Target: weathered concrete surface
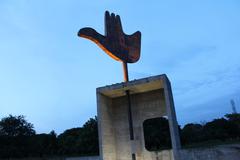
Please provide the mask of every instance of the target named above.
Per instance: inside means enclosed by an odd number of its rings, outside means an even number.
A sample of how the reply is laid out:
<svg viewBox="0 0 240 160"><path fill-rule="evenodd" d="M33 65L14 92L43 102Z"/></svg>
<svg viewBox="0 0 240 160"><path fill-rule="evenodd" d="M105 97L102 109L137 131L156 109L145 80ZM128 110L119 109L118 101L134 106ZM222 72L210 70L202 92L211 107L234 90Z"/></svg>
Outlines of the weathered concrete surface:
<svg viewBox="0 0 240 160"><path fill-rule="evenodd" d="M64 159L66 160L99 160L99 156L85 156L81 157L70 157Z"/></svg>
<svg viewBox="0 0 240 160"><path fill-rule="evenodd" d="M170 83L166 75L159 75L129 82L116 84L110 86L102 87L97 89L98 120L100 152L100 160L131 160L131 154L135 152L137 160L149 160L157 158L155 152L150 152L145 149L145 145L143 131L143 122L147 119L155 118L164 116L168 116L173 150L160 153L163 157L173 157L177 160L179 156L177 151L180 149L180 144L176 118L172 94ZM129 136L129 131L127 101L125 90L129 90L131 95L132 114L133 122L133 127L135 140L131 143Z"/></svg>
<svg viewBox="0 0 240 160"><path fill-rule="evenodd" d="M205 148L186 149L180 151L181 157L182 160L240 160L240 146L239 144L235 144L233 145L221 145L213 147Z"/></svg>
<svg viewBox="0 0 240 160"><path fill-rule="evenodd" d="M179 152L179 155L181 160L240 160L240 144L232 144L230 145L221 145L213 147L203 148L181 149ZM173 158L171 150L164 150L166 151L156 152L152 152L152 156L155 157L156 160L173 160Z"/></svg>

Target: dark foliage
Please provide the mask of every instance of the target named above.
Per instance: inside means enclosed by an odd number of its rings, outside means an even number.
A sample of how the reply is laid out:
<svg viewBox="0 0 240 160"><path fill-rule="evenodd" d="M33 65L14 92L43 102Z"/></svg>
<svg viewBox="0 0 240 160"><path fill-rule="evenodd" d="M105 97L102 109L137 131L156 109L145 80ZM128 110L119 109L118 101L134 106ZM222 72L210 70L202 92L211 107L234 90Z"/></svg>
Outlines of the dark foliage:
<svg viewBox="0 0 240 160"><path fill-rule="evenodd" d="M78 155L97 155L99 154L98 143L98 136L97 123L97 119L95 116L95 119L92 118L85 123L82 128L75 128L67 130L63 133L59 135L58 139L59 143L59 153L63 155L73 155L71 156Z"/></svg>
<svg viewBox="0 0 240 160"><path fill-rule="evenodd" d="M240 139L240 114L235 113L233 114L229 114L225 115L225 118L214 119L214 120L203 125L197 124L189 124L185 125L183 129L181 131L181 136L182 144L185 146L198 144L203 143L214 142L223 143L229 141L237 140L238 142Z"/></svg>
<svg viewBox="0 0 240 160"><path fill-rule="evenodd" d="M7 117L5 117L1 119L0 124L0 136L9 136L13 137L18 136L30 136L35 135L35 131L33 125L33 124L27 122L24 118L25 117L21 115L19 116L14 116L10 115Z"/></svg>
<svg viewBox="0 0 240 160"><path fill-rule="evenodd" d="M97 122L97 118L92 118L85 123L82 128L75 128L67 130L61 134L57 137L56 132L52 131L48 134L35 134L32 124L28 123L24 118L24 116L14 116L10 115L4 118L0 122L0 158L12 158L35 157L45 157L61 155L64 156L87 155L98 155L98 139Z"/></svg>
<svg viewBox="0 0 240 160"><path fill-rule="evenodd" d="M98 142L97 119L96 117L88 120L82 127L69 129L57 136L55 132L53 131L48 134L35 134L35 132L32 124L27 122L23 116L15 116L9 115L9 116L1 119L0 124L0 158L12 158L35 157L64 156L97 155L99 154ZM191 123L186 125L181 129L179 128L181 135L182 144L185 146L190 146L196 144L214 141L214 142L238 141L240 140L240 114L227 114L224 118L216 119L205 124L195 124ZM153 151L167 149L171 148L171 142L168 121L166 118L162 117L144 121L144 128L145 146L148 150Z"/></svg>
<svg viewBox="0 0 240 160"><path fill-rule="evenodd" d="M201 142L203 139L204 138L202 134L203 128L204 127L200 124L195 124L191 123L186 125L185 125L183 129L182 130L182 138L181 136L182 143L188 143L186 144L193 143Z"/></svg>

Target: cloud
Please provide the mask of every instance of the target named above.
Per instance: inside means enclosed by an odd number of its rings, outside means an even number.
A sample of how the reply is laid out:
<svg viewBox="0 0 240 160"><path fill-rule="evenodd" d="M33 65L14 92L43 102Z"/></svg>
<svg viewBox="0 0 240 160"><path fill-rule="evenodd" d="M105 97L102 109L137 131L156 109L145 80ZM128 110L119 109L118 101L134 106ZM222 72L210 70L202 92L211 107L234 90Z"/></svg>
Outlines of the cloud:
<svg viewBox="0 0 240 160"><path fill-rule="evenodd" d="M237 90L237 91L231 94L226 95L204 102L200 104L190 106L187 108L180 108L178 107L176 108L177 112L178 122L182 125L186 124L187 123L199 123L203 121L209 121L216 118L220 118L224 116L225 114L232 113L232 109L231 107L230 100L233 99L236 103L237 111L239 111L240 97L239 98L240 93L240 89Z"/></svg>
<svg viewBox="0 0 240 160"><path fill-rule="evenodd" d="M147 62L147 65L152 66L159 66L163 71L168 72L174 71L175 68L178 68L189 63L190 62L195 61L202 58L203 57L211 56L216 53L217 47L214 45L208 45L188 44L188 43L183 45L173 44L164 43L158 42L152 42L152 44L146 47L151 48L151 50L143 51L144 54L144 52L148 52L147 56L143 54L142 59L146 58L150 59L151 56L151 60ZM159 45L156 44L161 44Z"/></svg>
<svg viewBox="0 0 240 160"><path fill-rule="evenodd" d="M236 92L240 86L239 78L240 76L239 68L235 68L237 69L231 69L220 72L213 73L204 77L197 77L200 79L191 78L190 76L189 80L188 79L177 81L174 85L174 92L175 98L178 104L184 108L188 108L190 106L200 104L210 100L213 99Z"/></svg>

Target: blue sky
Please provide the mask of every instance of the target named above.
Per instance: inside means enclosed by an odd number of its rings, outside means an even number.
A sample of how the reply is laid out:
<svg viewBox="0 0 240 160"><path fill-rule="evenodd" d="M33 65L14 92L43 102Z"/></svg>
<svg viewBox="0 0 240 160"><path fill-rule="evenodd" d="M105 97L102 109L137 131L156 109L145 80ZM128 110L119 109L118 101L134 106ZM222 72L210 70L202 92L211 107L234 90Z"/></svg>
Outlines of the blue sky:
<svg viewBox="0 0 240 160"><path fill-rule="evenodd" d="M231 112L230 99L234 99L239 112L240 110L240 25L240 2L236 0L166 1L159 0L151 1L123 0L119 1L101 0L90 0L86 1L72 0L0 0L0 7L0 118L9 114L18 115L25 115L28 121L34 124L35 128L38 133L54 131L60 133L66 129L80 126L90 118L96 115L96 87L122 82L122 67L120 63L111 59L98 46L87 40L76 36L79 29L87 26L95 28L99 33L104 33L104 11L108 10L120 15L125 33L130 34L138 30L142 32L141 58L137 63L129 65L130 80L166 73L171 80L178 120L180 124L205 121L222 116L226 113Z"/></svg>

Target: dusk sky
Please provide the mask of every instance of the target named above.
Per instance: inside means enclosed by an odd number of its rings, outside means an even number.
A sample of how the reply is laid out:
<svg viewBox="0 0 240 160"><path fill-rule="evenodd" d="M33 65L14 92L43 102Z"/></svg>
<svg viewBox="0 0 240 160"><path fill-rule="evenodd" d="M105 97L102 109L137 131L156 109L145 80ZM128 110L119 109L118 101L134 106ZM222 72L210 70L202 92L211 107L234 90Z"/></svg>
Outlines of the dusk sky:
<svg viewBox="0 0 240 160"><path fill-rule="evenodd" d="M227 113L232 113L230 99L234 99L238 111L240 111L240 0L181 0L169 1L157 0L153 1L127 0L87 0L0 0L0 7L0 118L10 115L25 115L28 122L33 123L37 133L48 133L54 129L58 134L67 129L81 126L90 118L96 116L96 88L107 85L123 82L122 64L113 60L91 41L78 37L77 33L80 28L87 27L95 28L100 33L104 34L104 12L108 10L121 16L123 29L126 34L131 34L138 30L142 32L141 59L136 63L129 65L129 75L131 80L162 74L167 74L171 82L172 86L178 122L182 125L191 122L202 122L221 117Z"/></svg>

